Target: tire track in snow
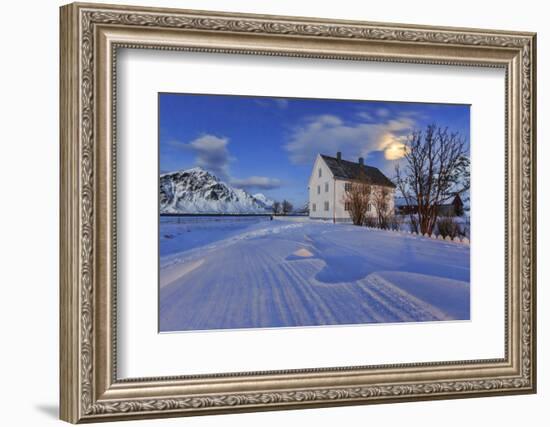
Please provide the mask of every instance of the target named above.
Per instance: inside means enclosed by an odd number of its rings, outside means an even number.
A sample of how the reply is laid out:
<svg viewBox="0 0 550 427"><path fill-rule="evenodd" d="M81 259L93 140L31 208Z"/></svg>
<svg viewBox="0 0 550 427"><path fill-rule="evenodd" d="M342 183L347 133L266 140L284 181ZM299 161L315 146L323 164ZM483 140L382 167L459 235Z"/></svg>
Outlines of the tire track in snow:
<svg viewBox="0 0 550 427"><path fill-rule="evenodd" d="M303 307L297 314L306 325L325 324L332 324L337 323L337 312L314 289L311 285L311 277L320 268L320 261L317 259L306 259L304 260L286 261L280 265L281 271L285 276L291 287L294 298L298 299ZM309 270L310 275L306 276L303 274Z"/></svg>
<svg viewBox="0 0 550 427"><path fill-rule="evenodd" d="M394 317L393 321L423 321L448 320L448 316L444 312L406 292L376 274L371 274L360 284L364 290Z"/></svg>

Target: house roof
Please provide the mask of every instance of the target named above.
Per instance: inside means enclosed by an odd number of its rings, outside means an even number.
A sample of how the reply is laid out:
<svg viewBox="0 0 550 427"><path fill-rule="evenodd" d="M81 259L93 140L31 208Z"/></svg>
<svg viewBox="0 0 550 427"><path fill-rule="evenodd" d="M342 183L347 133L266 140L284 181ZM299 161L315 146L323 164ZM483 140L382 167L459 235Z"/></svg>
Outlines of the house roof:
<svg viewBox="0 0 550 427"><path fill-rule="evenodd" d="M407 201L405 197L395 197L394 200L394 205L397 207L416 207L417 205L416 201L415 200L411 198L411 204L407 203ZM441 207L450 206L454 206L455 202L461 205L465 205L464 204L459 194L456 194L454 198L451 200L444 203L437 205Z"/></svg>
<svg viewBox="0 0 550 427"><path fill-rule="evenodd" d="M396 187L378 168L348 161L324 155L320 155L331 171L335 178L339 179L352 180L356 179L359 177L362 170L371 181L372 184L394 188Z"/></svg>
<svg viewBox="0 0 550 427"><path fill-rule="evenodd" d="M400 207L415 206L418 204L413 201L410 202L413 202L409 204L406 199L405 197L395 197L394 200L394 204L396 207Z"/></svg>

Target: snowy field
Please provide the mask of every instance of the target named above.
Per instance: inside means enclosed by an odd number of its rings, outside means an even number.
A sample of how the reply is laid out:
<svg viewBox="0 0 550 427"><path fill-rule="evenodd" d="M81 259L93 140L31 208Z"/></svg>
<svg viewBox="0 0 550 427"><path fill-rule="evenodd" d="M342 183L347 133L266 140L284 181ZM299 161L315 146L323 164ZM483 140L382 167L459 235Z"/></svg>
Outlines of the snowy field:
<svg viewBox="0 0 550 427"><path fill-rule="evenodd" d="M266 217L162 217L160 227L160 330L168 331L301 326L449 320L467 320L470 316L470 273L469 246L399 233L368 229L356 226L315 221L299 217L277 218L271 221Z"/></svg>

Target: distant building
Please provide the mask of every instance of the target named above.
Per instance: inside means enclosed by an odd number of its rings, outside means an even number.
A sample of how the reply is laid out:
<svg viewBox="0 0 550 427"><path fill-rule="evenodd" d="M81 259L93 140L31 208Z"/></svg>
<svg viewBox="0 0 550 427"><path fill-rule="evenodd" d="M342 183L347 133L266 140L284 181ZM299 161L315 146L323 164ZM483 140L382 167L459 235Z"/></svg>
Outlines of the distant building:
<svg viewBox="0 0 550 427"><path fill-rule="evenodd" d="M464 204L459 194L456 194L450 203L441 204L437 206L438 216L461 216L464 212ZM416 202L407 203L406 199L402 197L398 197L395 201L395 205L396 213L404 215L418 212L418 206Z"/></svg>
<svg viewBox="0 0 550 427"><path fill-rule="evenodd" d="M374 192L383 187L389 191L388 204L388 213L394 213L394 203L395 185L376 167L365 165L363 158L359 158L357 163L343 160L340 151L335 157L319 154L317 155L309 181L309 217L317 219L330 219L336 222L347 222L351 221L349 209L345 201L346 190L362 176L367 178ZM372 201L367 210L367 215L376 216L376 210Z"/></svg>

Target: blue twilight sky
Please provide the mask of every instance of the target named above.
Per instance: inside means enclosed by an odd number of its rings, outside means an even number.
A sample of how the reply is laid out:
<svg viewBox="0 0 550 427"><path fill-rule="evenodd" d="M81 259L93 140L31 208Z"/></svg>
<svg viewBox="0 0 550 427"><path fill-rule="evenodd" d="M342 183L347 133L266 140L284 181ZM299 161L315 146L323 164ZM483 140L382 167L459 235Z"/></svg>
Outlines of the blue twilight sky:
<svg viewBox="0 0 550 427"><path fill-rule="evenodd" d="M470 131L470 105L413 103L257 97L160 93L159 98L159 135L160 173L200 166L235 187L242 188L252 194L261 193L274 200L288 199L296 206L301 206L307 202L307 185L315 157L319 153L334 156L341 150L343 159L355 161L362 155L366 164L377 167L391 179L394 175L395 165L402 156L403 143L411 131L424 128L433 123L460 133L469 145Z"/></svg>

